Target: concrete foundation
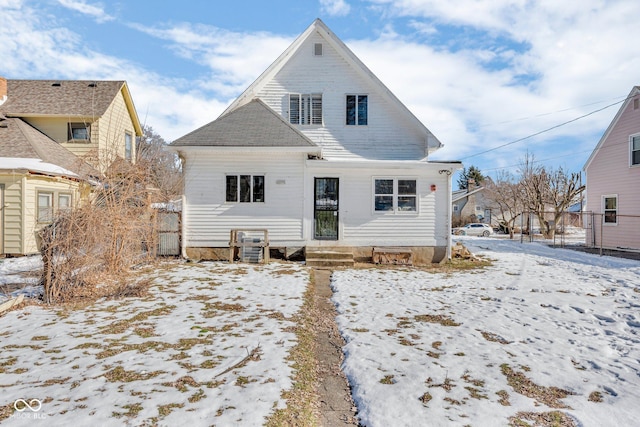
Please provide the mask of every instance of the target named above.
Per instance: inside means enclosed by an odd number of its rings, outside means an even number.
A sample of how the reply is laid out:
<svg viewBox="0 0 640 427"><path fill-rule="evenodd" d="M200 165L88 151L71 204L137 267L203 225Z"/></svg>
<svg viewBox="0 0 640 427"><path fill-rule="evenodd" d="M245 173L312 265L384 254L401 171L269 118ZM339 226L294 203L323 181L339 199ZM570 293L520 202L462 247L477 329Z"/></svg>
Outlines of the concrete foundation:
<svg viewBox="0 0 640 427"><path fill-rule="evenodd" d="M430 247L412 246L414 247L403 247L404 249L411 250L413 265L425 265L447 261L446 254L446 246ZM187 258L198 261L202 260L225 261L229 261L229 248L219 248L187 247L186 252ZM373 246L357 247L347 247L341 246L340 250L347 250L352 252L354 261L361 263L372 263ZM304 259L302 255L302 248L288 248L270 247L271 257L277 259L279 258L284 259L299 260Z"/></svg>

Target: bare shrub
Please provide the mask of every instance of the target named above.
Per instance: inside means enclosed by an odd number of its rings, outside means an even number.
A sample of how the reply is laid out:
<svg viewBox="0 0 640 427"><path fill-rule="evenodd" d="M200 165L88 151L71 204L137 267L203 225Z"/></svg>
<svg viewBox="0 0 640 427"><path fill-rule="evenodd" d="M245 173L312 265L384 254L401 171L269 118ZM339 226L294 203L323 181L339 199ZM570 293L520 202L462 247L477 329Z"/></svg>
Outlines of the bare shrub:
<svg viewBox="0 0 640 427"><path fill-rule="evenodd" d="M66 302L78 298L114 297L141 295L149 284L131 280L130 273L134 266L155 260L157 243L157 223L154 210L150 206L155 202L166 202L169 194L179 190L180 177L167 178L164 182L158 179L158 165L167 165L169 161L160 150L155 150L156 162L151 152L147 152L143 159L134 164L117 157L98 177L84 177L85 193L89 194L82 205L70 210L57 213L52 223L40 232L43 268L44 301L48 303ZM176 174L181 175L179 169L169 170L165 166L162 175Z"/></svg>

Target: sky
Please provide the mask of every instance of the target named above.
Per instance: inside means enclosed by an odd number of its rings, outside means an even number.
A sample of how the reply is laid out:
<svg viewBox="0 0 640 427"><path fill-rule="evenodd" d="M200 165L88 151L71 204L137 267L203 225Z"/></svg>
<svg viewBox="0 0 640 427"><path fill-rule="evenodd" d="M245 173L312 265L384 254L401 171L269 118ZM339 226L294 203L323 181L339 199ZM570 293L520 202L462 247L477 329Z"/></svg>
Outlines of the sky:
<svg viewBox="0 0 640 427"><path fill-rule="evenodd" d="M507 426L511 416L533 423L527 415L557 411L576 426L637 426L640 394L640 320L640 262L500 238L455 237L477 256L491 260L491 265L473 269L438 271L405 267L344 269L333 273L331 285L340 333L345 339L343 369L350 382L361 424L370 427L434 425L438 426ZM281 391L292 387L292 362L286 358L297 341L291 330L304 299L309 273L300 265L272 263L265 266L205 262L165 264L139 278L151 280L149 293L139 298L103 299L82 309L65 311L40 305L25 306L0 316L1 405L11 406L20 399L39 410L15 412L1 425L20 426L130 425L257 426L277 407L285 406ZM0 293L4 277L41 266L40 257L0 259ZM584 230L578 232L564 237L584 241Z"/></svg>
<svg viewBox="0 0 640 427"><path fill-rule="evenodd" d="M515 0L339 0L268 0L184 0L180 3L148 0L122 1L64 0L0 0L0 76L12 79L125 79L130 88L140 119L169 142L213 120L283 52L316 18L320 18L445 145L430 160L461 160L466 167L475 166L491 177L502 171L517 173L517 167L528 154L545 166L578 173L634 85L640 85L640 24L640 2L633 0L583 0L578 2Z"/></svg>

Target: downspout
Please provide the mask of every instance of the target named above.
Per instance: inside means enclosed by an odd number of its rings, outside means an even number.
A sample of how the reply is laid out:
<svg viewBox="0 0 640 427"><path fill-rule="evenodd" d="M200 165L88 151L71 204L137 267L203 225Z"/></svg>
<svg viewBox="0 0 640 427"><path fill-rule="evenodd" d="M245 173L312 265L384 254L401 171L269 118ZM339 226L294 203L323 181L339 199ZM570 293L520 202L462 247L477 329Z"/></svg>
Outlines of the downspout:
<svg viewBox="0 0 640 427"><path fill-rule="evenodd" d="M446 182L447 202L447 216L446 239L447 243L446 252L446 259L451 261L451 245L452 241L451 236L451 224L452 196L451 185L452 179L451 177L452 173L452 169L439 169L439 174L447 174Z"/></svg>
<svg viewBox="0 0 640 427"><path fill-rule="evenodd" d="M187 214L186 194L185 196L183 193L182 198L181 223L181 254L184 259L188 259L186 248L186 225L185 227L186 222L185 218Z"/></svg>

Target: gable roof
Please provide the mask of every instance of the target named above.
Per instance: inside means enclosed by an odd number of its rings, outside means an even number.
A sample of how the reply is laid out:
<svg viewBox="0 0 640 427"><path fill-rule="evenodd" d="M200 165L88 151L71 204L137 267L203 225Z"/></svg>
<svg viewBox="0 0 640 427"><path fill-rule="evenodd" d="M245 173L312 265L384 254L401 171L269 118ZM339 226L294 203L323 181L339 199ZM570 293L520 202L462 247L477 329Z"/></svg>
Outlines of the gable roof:
<svg viewBox="0 0 640 427"><path fill-rule="evenodd" d="M614 118L609 125L588 159L583 168L585 172L595 157L602 147L602 146L607 139L609 135L616 126L620 118L628 106L632 101L634 97L640 94L640 86L634 86L616 114Z"/></svg>
<svg viewBox="0 0 640 427"><path fill-rule="evenodd" d="M137 135L142 135L142 130L126 81L58 80L17 80L7 79L7 100L0 105L0 112L7 116L18 117L57 116L92 118L99 118L105 113L119 92L123 95Z"/></svg>
<svg viewBox="0 0 640 427"><path fill-rule="evenodd" d="M426 137L429 153L444 146L426 127L360 60L326 25L323 21L318 18L259 76L220 116L223 116L252 100L262 89L282 69L289 59L297 53L308 38L317 32L333 47L358 74L362 78L370 82L379 89L379 93L393 105L404 113Z"/></svg>
<svg viewBox="0 0 640 427"><path fill-rule="evenodd" d="M99 176L98 172L92 167L65 148L19 118L5 118L0 115L0 169L26 169L51 175L74 176Z"/></svg>
<svg viewBox="0 0 640 427"><path fill-rule="evenodd" d="M262 101L258 99L254 99L249 102L205 125L174 141L169 145L178 147L193 146L222 147L297 147L308 148L310 152L315 152L321 149L307 137L288 123L279 115Z"/></svg>

